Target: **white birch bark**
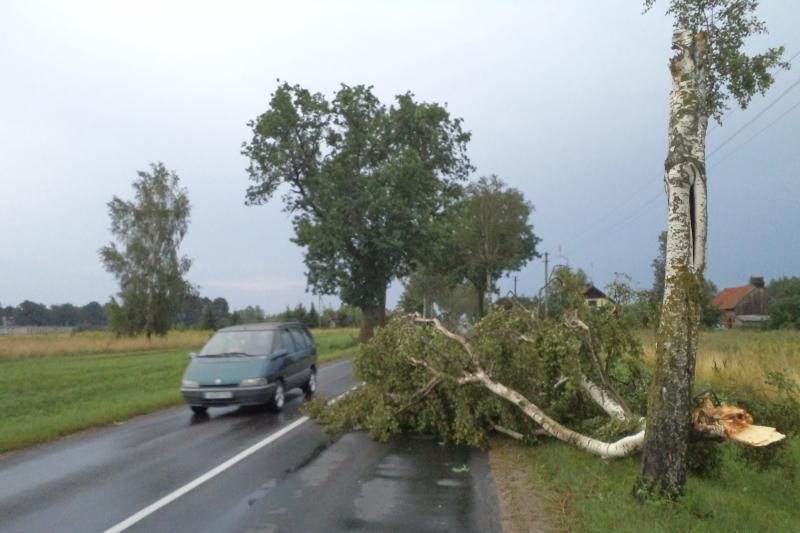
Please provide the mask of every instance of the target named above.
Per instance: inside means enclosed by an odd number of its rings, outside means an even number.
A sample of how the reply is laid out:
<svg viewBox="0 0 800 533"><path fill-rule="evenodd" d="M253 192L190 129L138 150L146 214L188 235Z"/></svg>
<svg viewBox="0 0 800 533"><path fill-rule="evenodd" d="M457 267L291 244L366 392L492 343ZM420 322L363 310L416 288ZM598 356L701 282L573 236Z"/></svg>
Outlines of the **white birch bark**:
<svg viewBox="0 0 800 533"><path fill-rule="evenodd" d="M619 420L623 420L627 419L626 413L622 406L620 405L610 397L609 393L585 377L581 375L581 386L598 406L612 418Z"/></svg>
<svg viewBox="0 0 800 533"><path fill-rule="evenodd" d="M551 418L535 405L516 391L491 379L483 370L479 370L470 374L473 378L492 392L517 406L527 416L536 422L551 436L602 458L618 458L627 456L639 450L643 444L645 431L642 430L635 434L611 443L607 443L579 433L565 427Z"/></svg>
<svg viewBox="0 0 800 533"><path fill-rule="evenodd" d="M706 252L707 224L707 204L705 162L705 138L708 116L708 102L707 43L705 34L678 28L673 35L673 49L676 53L670 61L672 80L668 154L665 163L665 182L668 204L668 221L665 272L665 286L656 352L657 357L654 381L648 400L648 416L643 458L643 484L655 488L660 492L676 496L682 492L686 476L686 453L688 442L700 308L700 293L702 289Z"/></svg>

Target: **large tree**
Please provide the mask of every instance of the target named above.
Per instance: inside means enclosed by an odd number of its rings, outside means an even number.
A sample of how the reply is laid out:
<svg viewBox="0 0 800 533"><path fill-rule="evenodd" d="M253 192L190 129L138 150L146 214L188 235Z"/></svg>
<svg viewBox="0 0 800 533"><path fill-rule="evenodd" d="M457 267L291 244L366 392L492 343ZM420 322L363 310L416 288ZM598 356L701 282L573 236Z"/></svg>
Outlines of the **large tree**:
<svg viewBox="0 0 800 533"><path fill-rule="evenodd" d="M120 285L119 302L113 297L108 307L110 325L117 334L133 335L143 332L149 337L153 334L164 335L173 324L180 310L183 297L189 293L191 287L184 277L192 264L188 257L179 255L179 246L188 229L191 207L186 189L180 187L178 175L166 169L163 163L151 164L151 173L140 171L132 184L135 194L134 200L123 200L115 196L108 204L112 234L119 244L113 242L99 250L106 269L116 277Z"/></svg>
<svg viewBox="0 0 800 533"><path fill-rule="evenodd" d="M800 277L782 277L782 278L771 280L768 287L770 296L769 312L770 322L770 326L774 328L789 328L800 329Z"/></svg>
<svg viewBox="0 0 800 533"><path fill-rule="evenodd" d="M675 17L672 44L674 54L669 63L672 82L667 154L664 177L668 203L668 225L666 246L665 283L657 342L655 374L649 397L642 474L637 486L640 495L659 493L671 498L678 497L684 490L687 467L686 454L690 428L695 364L706 256L707 222L707 195L705 158L708 119L720 120L731 98L744 108L756 92L763 92L774 82L770 71L781 64L782 48L772 48L761 54L749 55L743 50L745 41L751 35L766 32L765 24L753 14L759 2L755 0L671 0L667 13ZM645 0L646 8L652 7L656 0Z"/></svg>
<svg viewBox="0 0 800 533"><path fill-rule="evenodd" d="M249 124L254 134L250 142L244 144L243 153L250 159L249 174L254 183L247 191L247 202L254 205L268 201L285 183L284 208L294 215L295 242L305 248L308 283L316 293L338 294L342 301L362 308L363 316L361 340L371 337L374 326L385 323L386 288L394 278L408 274L413 259L426 245L428 229L435 218L457 196L458 184L472 170L465 151L470 134L462 130L460 119L453 119L443 106L416 101L412 93L400 94L390 106L381 103L369 87L343 85L331 100L296 85L282 84L272 94L268 110Z"/></svg>
<svg viewBox="0 0 800 533"><path fill-rule="evenodd" d="M486 302L496 289L496 282L504 273L518 270L537 255L536 245L540 240L533 234L533 227L529 221L533 208L520 191L506 186L496 175L480 179L467 187L465 196L452 212L451 220L452 228L448 257L450 271L458 273L475 288L479 315L483 317Z"/></svg>

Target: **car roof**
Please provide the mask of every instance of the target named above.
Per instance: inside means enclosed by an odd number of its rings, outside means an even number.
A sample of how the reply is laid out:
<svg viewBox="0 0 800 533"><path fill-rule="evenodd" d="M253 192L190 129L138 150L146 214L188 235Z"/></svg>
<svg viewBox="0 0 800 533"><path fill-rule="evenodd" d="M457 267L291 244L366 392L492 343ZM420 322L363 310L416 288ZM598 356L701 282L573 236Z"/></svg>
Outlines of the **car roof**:
<svg viewBox="0 0 800 533"><path fill-rule="evenodd" d="M258 331L279 329L285 327L297 327L305 329L305 327L299 321L283 321L281 322L266 322L231 326L217 330L219 332L250 331Z"/></svg>

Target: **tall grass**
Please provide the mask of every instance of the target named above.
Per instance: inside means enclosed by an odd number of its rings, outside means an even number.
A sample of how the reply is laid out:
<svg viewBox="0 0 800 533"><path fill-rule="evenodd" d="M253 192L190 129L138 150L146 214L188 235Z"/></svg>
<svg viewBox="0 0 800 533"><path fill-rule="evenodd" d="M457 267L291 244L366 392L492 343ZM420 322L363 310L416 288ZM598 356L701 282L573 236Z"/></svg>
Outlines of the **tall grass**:
<svg viewBox="0 0 800 533"><path fill-rule="evenodd" d="M800 383L800 331L775 331L725 330L723 331L701 331L696 364L696 380L699 386L732 385L757 388L763 387L765 373L777 370ZM650 332L642 332L641 336L644 347L645 357L649 362L655 362L655 336Z"/></svg>
<svg viewBox="0 0 800 533"><path fill-rule="evenodd" d="M160 350L194 350L200 348L209 339L213 332L201 330L173 330L163 337L154 336L148 339L144 336L128 337L118 337L112 333L104 331L84 332L62 335L10 336L0 336L0 360L36 357L85 354L115 353ZM313 329L312 333L322 351L329 352L330 348L341 349L353 347L357 342L357 329L343 328L339 329Z"/></svg>
<svg viewBox="0 0 800 533"><path fill-rule="evenodd" d="M130 337L118 337L111 333L103 331L85 332L63 335L9 336L0 336L0 360L48 356L132 352L138 351L195 349L201 346L209 339L211 332L207 331L189 330L181 331L175 330L163 337L154 336L148 339L144 336Z"/></svg>

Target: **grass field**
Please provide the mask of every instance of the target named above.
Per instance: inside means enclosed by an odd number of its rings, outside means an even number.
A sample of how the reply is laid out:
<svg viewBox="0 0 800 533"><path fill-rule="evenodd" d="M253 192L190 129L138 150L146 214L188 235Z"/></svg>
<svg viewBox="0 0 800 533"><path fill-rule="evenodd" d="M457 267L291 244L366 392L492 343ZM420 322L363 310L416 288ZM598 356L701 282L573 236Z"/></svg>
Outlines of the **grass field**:
<svg viewBox="0 0 800 533"><path fill-rule="evenodd" d="M795 466L778 465L765 469L758 469L742 461L740 445L726 443L721 445L721 468L717 477L707 478L692 476L687 484L686 495L677 503L637 503L630 493L640 469L640 457L605 461L559 442L551 441L535 446L527 446L501 439L495 441L491 452L492 468L500 486L510 483L515 489L514 495L504 497L504 512L510 523L506 531L526 531L531 519L540 521L535 525L545 531L702 532L800 531L800 506L796 503L800 490L800 440L793 434L784 445ZM702 333L697 364L697 387L764 389L765 371L779 370L800 383L800 332L782 331L714 331ZM654 334L642 333L646 358L654 361ZM528 508L532 506L537 512L532 516Z"/></svg>
<svg viewBox="0 0 800 533"><path fill-rule="evenodd" d="M727 384L747 385L755 387L762 387L765 371L778 370L785 372L787 376L800 383L800 331L759 331L727 330L725 331L705 331L701 333L696 369L696 380L699 387L703 387ZM655 360L655 336L650 332L642 332L641 335L645 350L645 358L651 362Z"/></svg>
<svg viewBox="0 0 800 533"><path fill-rule="evenodd" d="M210 337L210 332L174 332L164 339L115 339L107 333L85 333L62 337L0 338L0 422L0 453L56 438L86 428L122 421L133 416L182 403L179 388L180 379L188 361L186 352L198 349ZM318 347L320 363L354 355L358 349L356 329L313 330ZM37 352L33 347L39 347L44 353Z"/></svg>

